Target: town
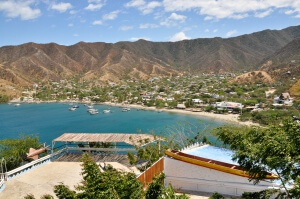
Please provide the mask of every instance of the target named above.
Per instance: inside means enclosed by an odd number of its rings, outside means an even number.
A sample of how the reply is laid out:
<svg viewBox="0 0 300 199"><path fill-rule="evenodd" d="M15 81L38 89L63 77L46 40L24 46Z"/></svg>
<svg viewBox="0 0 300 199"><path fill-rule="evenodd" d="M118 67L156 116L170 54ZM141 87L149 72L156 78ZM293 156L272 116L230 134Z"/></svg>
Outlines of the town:
<svg viewBox="0 0 300 199"><path fill-rule="evenodd" d="M122 81L118 83L109 82L105 84L97 84L93 81L80 80L80 78L67 79L58 81L51 81L38 83L24 89L20 101L29 103L50 102L72 102L88 104L95 103L106 103L118 105L128 105L133 104L145 107L155 107L158 109L180 109L192 112L209 112L219 114L239 114L240 121L250 121L257 122L263 125L273 124L274 120L279 118L283 120L289 117L299 120L300 101L292 98L286 89L288 83L292 84L296 80L292 79L285 84L279 83L249 82L239 83L235 81L238 74L231 73L219 74L201 74L197 75L186 75L171 77L164 77L160 76L154 77L148 80L138 80L130 79Z"/></svg>

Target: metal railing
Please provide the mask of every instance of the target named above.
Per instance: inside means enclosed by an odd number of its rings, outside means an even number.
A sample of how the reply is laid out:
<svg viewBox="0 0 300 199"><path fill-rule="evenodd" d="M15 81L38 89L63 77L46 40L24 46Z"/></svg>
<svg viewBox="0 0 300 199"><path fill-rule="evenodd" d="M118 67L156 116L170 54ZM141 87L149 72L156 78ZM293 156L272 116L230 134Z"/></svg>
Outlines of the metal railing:
<svg viewBox="0 0 300 199"><path fill-rule="evenodd" d="M72 150L79 151L96 151L111 152L123 152L132 151L136 151L136 149L134 148L97 148L81 147L66 147L67 150L72 151Z"/></svg>
<svg viewBox="0 0 300 199"><path fill-rule="evenodd" d="M0 179L0 193L4 188L4 179Z"/></svg>
<svg viewBox="0 0 300 199"><path fill-rule="evenodd" d="M5 174L4 179L6 181L20 174L30 170L31 169L41 165L45 163L50 161L51 159L55 158L60 155L67 150L64 148L54 153L43 157L37 160L35 160L31 162L17 168L10 171L3 173Z"/></svg>

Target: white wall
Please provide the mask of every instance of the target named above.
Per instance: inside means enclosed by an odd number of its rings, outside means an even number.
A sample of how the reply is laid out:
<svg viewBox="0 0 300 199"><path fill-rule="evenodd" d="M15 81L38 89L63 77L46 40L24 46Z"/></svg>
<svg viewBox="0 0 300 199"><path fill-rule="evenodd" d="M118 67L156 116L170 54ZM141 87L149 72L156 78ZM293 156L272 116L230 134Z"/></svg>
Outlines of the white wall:
<svg viewBox="0 0 300 199"><path fill-rule="evenodd" d="M182 191L186 190L190 191L209 192L217 192L221 194L231 195L236 196L241 196L243 192L251 192L260 191L276 185L269 182L263 181L257 185L253 185L253 183L248 181L248 178L226 173L219 171L195 165L187 163L167 157L164 157L164 171L166 176L165 183L166 187L170 182L174 188Z"/></svg>

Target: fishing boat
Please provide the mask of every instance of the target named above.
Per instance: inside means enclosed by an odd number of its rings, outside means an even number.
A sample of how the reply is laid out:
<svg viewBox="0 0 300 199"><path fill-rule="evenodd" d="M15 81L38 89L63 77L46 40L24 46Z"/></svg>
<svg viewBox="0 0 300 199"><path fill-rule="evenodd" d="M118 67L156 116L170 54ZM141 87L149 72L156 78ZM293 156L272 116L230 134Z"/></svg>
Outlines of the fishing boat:
<svg viewBox="0 0 300 199"><path fill-rule="evenodd" d="M105 110L103 110L103 113L110 113L112 111L108 109Z"/></svg>
<svg viewBox="0 0 300 199"><path fill-rule="evenodd" d="M127 112L131 110L129 107L124 107L123 109L122 107L122 112Z"/></svg>
<svg viewBox="0 0 300 199"><path fill-rule="evenodd" d="M99 113L97 109L90 109L88 112L92 115L98 114Z"/></svg>
<svg viewBox="0 0 300 199"><path fill-rule="evenodd" d="M74 111L78 108L71 107L70 106L69 111Z"/></svg>

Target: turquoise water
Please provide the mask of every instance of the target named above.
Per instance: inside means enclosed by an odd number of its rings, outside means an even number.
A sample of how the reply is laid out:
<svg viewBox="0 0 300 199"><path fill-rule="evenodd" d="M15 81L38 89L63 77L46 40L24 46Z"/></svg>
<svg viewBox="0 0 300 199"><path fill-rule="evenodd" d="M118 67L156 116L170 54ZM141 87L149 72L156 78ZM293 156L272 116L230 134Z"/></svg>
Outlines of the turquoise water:
<svg viewBox="0 0 300 199"><path fill-rule="evenodd" d="M163 112L159 113L156 111L139 111L136 109L132 109L128 112L122 112L122 109L118 107L111 107L100 105L94 105L95 108L99 109L99 115L91 115L87 112L87 108L82 105L75 111L68 111L69 105L61 103L43 103L41 104L22 104L18 107L11 105L4 104L0 105L0 139L11 138L17 138L21 133L26 134L34 134L39 136L41 142L47 142L49 145L53 139L66 132L74 133L78 132L85 133L138 133L140 129L144 134L153 131L158 134L167 135L170 133L170 128L174 130L175 129L182 128L182 124L187 123L191 123L194 129L201 130L206 126L213 127L224 125L224 122L212 120L208 118L198 117L188 115ZM107 114L103 114L102 111L107 108L111 109L112 113Z"/></svg>
<svg viewBox="0 0 300 199"><path fill-rule="evenodd" d="M232 164L236 164L238 163L232 160L232 159L234 152L228 149L212 146L206 145L208 146L204 146L196 148L189 150L184 151L184 153L205 158L214 160L228 163Z"/></svg>

